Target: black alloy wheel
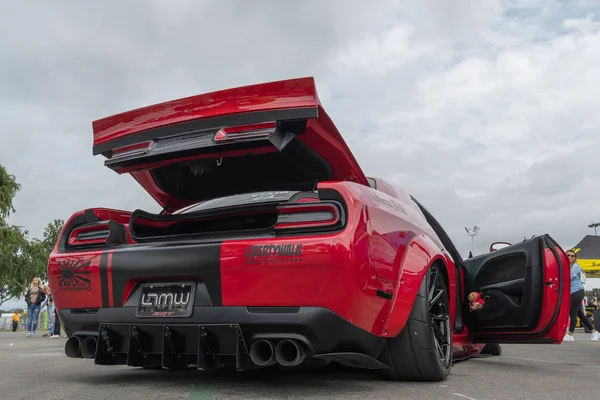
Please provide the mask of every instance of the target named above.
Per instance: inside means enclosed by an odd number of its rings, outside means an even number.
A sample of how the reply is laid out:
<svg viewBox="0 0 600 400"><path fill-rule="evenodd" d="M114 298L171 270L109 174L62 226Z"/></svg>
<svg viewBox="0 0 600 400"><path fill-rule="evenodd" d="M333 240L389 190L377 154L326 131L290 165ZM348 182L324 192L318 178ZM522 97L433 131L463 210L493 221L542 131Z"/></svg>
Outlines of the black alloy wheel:
<svg viewBox="0 0 600 400"><path fill-rule="evenodd" d="M445 380L450 373L453 359L452 346L452 329L450 321L450 300L449 287L444 272L445 267L441 264L435 263L429 269L423 278L409 317L402 331L395 337L388 339L379 359L389 367L382 371L385 378L393 380L429 382Z"/></svg>
<svg viewBox="0 0 600 400"><path fill-rule="evenodd" d="M439 268L432 268L428 288L428 297L429 323L433 338L434 350L438 353L439 360L444 367L449 367L452 359L452 331L450 323L450 312L449 297L444 279L440 274Z"/></svg>

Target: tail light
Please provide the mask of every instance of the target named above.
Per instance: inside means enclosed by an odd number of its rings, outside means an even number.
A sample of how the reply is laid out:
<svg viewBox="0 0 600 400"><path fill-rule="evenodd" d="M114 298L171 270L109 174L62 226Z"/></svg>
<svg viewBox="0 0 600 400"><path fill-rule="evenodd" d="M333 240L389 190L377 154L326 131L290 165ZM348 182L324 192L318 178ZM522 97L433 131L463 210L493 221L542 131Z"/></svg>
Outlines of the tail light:
<svg viewBox="0 0 600 400"><path fill-rule="evenodd" d="M73 250L80 248L84 249L108 247L127 243L127 237L126 228L124 225L113 220L100 220L96 222L90 222L76 225L69 231L66 243L63 242L64 250L70 249Z"/></svg>
<svg viewBox="0 0 600 400"><path fill-rule="evenodd" d="M214 143L222 143L247 140L252 139L267 139L275 133L276 127L276 122L269 122L267 123L255 124L251 125L239 126L222 128L214 135Z"/></svg>
<svg viewBox="0 0 600 400"><path fill-rule="evenodd" d="M245 155L249 149L258 154L275 151L282 151L295 137L297 133L304 133L306 121L290 121L266 122L233 126L224 126L186 131L164 137L112 149L109 159L105 161L105 165L120 173L129 172L140 169L152 169L158 161L163 166L180 162L185 159L204 158L215 159L233 157L237 157L236 152Z"/></svg>
<svg viewBox="0 0 600 400"><path fill-rule="evenodd" d="M71 246L77 246L106 244L110 235L110 229L107 222L100 223L95 223L78 227L72 230L69 236L68 243Z"/></svg>
<svg viewBox="0 0 600 400"><path fill-rule="evenodd" d="M125 146L112 150L111 160L132 156L136 156L143 155L149 153L152 149L154 145L154 141L147 141Z"/></svg>
<svg viewBox="0 0 600 400"><path fill-rule="evenodd" d="M131 213L127 211L103 208L91 208L74 213L63 227L56 244L56 250L62 253L74 251L97 249L120 245L128 243L128 234L126 224L129 222Z"/></svg>
<svg viewBox="0 0 600 400"><path fill-rule="evenodd" d="M308 230L312 231L317 230L332 230L337 228L341 228L344 224L344 215L342 207L337 202L321 202L317 203L304 203L289 205L282 205L278 207L278 217L274 229L277 231L301 230L300 231Z"/></svg>

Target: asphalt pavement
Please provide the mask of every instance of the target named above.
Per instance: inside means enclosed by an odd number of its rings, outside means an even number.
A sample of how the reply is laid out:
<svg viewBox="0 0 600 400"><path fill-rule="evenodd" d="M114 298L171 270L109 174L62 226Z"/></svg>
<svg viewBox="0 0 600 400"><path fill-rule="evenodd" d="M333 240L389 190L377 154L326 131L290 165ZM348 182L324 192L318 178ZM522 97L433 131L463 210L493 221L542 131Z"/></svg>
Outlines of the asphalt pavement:
<svg viewBox="0 0 600 400"><path fill-rule="evenodd" d="M600 394L600 342L590 342L590 334L576 333L576 341L555 345L504 345L503 356L474 358L455 364L449 378L444 382L425 384L380 381L373 373L333 366L316 370L290 373L264 370L256 372L211 374L191 369L180 371L150 370L120 366L95 366L91 360L67 359L63 350L66 339L26 338L24 332L0 332L0 399L76 399L80 400L119 399L165 399L197 400L220 399L342 399L346 400L389 399L513 400L518 399L545 400L597 398Z"/></svg>

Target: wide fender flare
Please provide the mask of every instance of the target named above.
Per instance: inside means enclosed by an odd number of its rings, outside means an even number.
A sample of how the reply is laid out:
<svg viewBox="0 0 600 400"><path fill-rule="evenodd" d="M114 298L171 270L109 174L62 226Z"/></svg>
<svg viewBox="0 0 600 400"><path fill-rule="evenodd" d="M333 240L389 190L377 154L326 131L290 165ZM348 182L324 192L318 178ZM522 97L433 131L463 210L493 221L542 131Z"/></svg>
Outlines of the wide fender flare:
<svg viewBox="0 0 600 400"><path fill-rule="evenodd" d="M444 255L438 246L427 236L421 234L414 237L408 245L402 262L398 287L392 299L392 306L382 336L387 337L395 337L402 331L409 317L421 284L429 268L436 262L444 265L446 273L446 278L452 279L452 274L447 269L447 265ZM453 309L453 296L449 292L450 305L450 309Z"/></svg>

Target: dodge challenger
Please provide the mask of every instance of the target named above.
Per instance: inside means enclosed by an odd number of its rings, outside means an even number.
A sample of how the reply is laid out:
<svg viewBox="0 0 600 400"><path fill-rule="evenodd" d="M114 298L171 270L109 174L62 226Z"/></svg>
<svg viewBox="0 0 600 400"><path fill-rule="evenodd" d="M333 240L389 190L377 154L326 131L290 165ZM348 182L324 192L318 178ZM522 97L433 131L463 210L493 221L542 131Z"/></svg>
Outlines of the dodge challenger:
<svg viewBox="0 0 600 400"><path fill-rule="evenodd" d="M234 88L156 104L93 121L93 154L105 156L105 166L120 174L128 174L159 204L160 212L89 208L74 213L67 221L48 262L48 276L60 318L68 336L64 351L67 357L93 360L94 364L173 369L192 367L202 370L229 368L245 371L268 367L293 369L333 362L352 367L378 370L386 380L439 381L448 377L453 361L479 354L500 355L500 343L561 343L568 320L569 264L562 248L547 234L464 260L445 231L431 213L410 193L385 179L367 177L320 102L313 78L301 78ZM470 307L469 296L474 293L482 300L477 308Z"/></svg>

